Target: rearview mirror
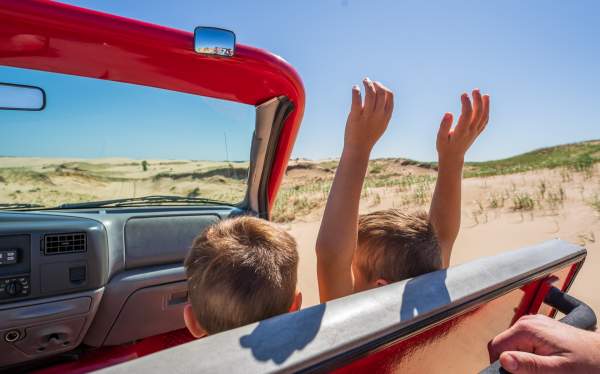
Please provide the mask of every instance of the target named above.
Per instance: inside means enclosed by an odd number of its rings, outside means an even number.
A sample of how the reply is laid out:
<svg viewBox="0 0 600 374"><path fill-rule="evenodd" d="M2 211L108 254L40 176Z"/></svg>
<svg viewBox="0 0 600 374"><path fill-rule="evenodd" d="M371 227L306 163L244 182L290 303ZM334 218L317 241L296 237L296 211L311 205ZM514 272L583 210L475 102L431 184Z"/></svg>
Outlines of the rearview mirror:
<svg viewBox="0 0 600 374"><path fill-rule="evenodd" d="M38 111L44 109L46 102L45 92L41 88L32 86L4 83L0 83L0 110L15 110Z"/></svg>
<svg viewBox="0 0 600 374"><path fill-rule="evenodd" d="M236 39L235 35L232 31L224 29L211 27L197 27L194 32L194 48L197 53L228 57L234 56L235 50L235 43Z"/></svg>

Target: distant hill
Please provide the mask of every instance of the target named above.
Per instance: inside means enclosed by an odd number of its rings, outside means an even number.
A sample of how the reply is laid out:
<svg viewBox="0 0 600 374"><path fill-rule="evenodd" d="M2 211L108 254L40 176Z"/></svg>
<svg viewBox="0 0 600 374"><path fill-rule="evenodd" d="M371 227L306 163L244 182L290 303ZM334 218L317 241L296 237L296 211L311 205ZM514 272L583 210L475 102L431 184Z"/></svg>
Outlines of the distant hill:
<svg viewBox="0 0 600 374"><path fill-rule="evenodd" d="M547 168L566 167L572 168L579 171L584 171L592 167L595 163L600 161L600 140L592 140L582 142L560 145L538 149L518 155L503 159L481 162L468 162L465 166L465 177L471 177L488 176L502 174L509 174Z"/></svg>
<svg viewBox="0 0 600 374"><path fill-rule="evenodd" d="M567 167L579 171L585 171L600 160L600 139L542 148L518 155L503 159L480 162L466 162L465 167L464 177L480 177L504 174L510 174L548 168ZM370 160L370 169L371 173L379 171L392 172L390 166L400 167L409 170L428 170L433 171L437 170L437 162L423 162L402 158L381 158ZM333 174L339 160L335 159L320 161L302 160L291 160L288 167L288 171L299 169L319 169Z"/></svg>

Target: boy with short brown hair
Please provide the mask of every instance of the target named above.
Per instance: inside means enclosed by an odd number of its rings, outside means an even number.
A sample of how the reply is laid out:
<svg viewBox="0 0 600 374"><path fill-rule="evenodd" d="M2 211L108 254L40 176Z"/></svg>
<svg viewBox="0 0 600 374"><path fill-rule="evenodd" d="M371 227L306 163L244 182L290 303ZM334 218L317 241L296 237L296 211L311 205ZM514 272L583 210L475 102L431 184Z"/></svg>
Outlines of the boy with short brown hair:
<svg viewBox="0 0 600 374"><path fill-rule="evenodd" d="M426 212L418 212L411 214L404 213L397 209L388 209L359 216L357 247L354 254L353 261L354 285L363 290L364 286L380 279L391 281L411 278L418 275L437 270L442 267L440 249L434 230L430 223Z"/></svg>
<svg viewBox="0 0 600 374"><path fill-rule="evenodd" d="M453 115L447 112L441 122L436 144L439 160L437 181L429 213L406 214L396 210L381 211L358 217L359 201L371 150L386 129L393 110L393 93L379 82L373 82L366 77L364 81L365 95L364 105L358 86L354 86L352 92L352 106L346 123L344 147L327 203L316 245L318 278L320 299L324 302L449 266L450 256L460 225L460 215L462 168L466 151L487 125L489 113L489 96L480 94L479 90L473 90L473 105L467 93L461 96L462 111L456 127L452 129Z"/></svg>
<svg viewBox="0 0 600 374"><path fill-rule="evenodd" d="M205 229L194 241L185 262L191 304L184 308L184 319L189 331L197 338L238 327L299 309L301 302L301 295L296 288L297 280L298 254L296 241L286 231L267 221L252 217L239 217L221 221Z"/></svg>

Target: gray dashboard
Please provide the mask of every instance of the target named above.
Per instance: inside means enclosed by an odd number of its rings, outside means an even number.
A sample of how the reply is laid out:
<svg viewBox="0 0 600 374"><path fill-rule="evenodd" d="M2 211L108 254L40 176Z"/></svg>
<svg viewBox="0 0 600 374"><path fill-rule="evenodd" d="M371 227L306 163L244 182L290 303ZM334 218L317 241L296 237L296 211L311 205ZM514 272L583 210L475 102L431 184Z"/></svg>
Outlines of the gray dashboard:
<svg viewBox="0 0 600 374"><path fill-rule="evenodd" d="M69 351L83 345L94 347L120 344L184 327L181 308L187 303L187 287L182 262L194 237L208 225L230 216L242 214L242 210L232 207L176 207L122 208L27 212L0 212L0 369Z"/></svg>

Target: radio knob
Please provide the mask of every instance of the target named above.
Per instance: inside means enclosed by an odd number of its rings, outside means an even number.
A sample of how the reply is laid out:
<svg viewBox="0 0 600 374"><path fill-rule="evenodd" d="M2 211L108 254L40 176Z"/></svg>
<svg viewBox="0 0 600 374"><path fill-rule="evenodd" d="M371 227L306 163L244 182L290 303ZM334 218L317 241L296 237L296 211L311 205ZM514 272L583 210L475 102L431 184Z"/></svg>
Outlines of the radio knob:
<svg viewBox="0 0 600 374"><path fill-rule="evenodd" d="M7 283L5 287L5 292L10 296L15 296L21 292L22 288L22 286L18 280L12 280Z"/></svg>

